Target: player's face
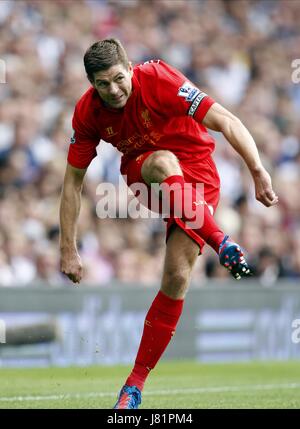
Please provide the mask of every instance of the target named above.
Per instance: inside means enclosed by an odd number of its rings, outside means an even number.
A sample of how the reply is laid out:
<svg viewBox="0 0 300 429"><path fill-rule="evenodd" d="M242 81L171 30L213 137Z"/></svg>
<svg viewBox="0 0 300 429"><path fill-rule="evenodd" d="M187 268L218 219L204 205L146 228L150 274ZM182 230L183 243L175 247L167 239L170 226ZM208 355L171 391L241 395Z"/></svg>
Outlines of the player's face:
<svg viewBox="0 0 300 429"><path fill-rule="evenodd" d="M94 73L94 79L93 86L98 92L103 101L110 107L117 108L123 108L131 94L132 88L132 84L131 80L133 72L132 66L130 62L128 69L122 64L117 64L111 67L107 70Z"/></svg>

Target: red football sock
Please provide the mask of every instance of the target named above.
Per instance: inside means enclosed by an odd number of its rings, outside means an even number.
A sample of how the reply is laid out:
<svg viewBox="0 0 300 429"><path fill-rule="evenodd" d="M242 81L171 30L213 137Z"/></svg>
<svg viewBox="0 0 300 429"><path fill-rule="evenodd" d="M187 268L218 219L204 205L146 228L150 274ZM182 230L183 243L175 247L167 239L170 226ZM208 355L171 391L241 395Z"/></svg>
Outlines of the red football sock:
<svg viewBox="0 0 300 429"><path fill-rule="evenodd" d="M133 370L127 379L125 384L132 386L135 385L141 390L143 389L145 381L151 369L153 369L168 345L174 333L183 308L184 299L176 300L169 297L160 291L155 298L146 316L143 333Z"/></svg>
<svg viewBox="0 0 300 429"><path fill-rule="evenodd" d="M210 245L219 254L219 247L224 237L224 233L220 229L216 223L204 199L204 196L199 193L192 184L187 184L182 176L176 174L165 179L162 183L166 183L168 186L172 186L172 191L166 196L170 198L170 209L176 222L176 210L181 209L179 213L182 214L181 218L185 223L194 224L193 228L194 232ZM194 221L196 218L203 221L202 226L198 227ZM180 221L177 225L181 226Z"/></svg>

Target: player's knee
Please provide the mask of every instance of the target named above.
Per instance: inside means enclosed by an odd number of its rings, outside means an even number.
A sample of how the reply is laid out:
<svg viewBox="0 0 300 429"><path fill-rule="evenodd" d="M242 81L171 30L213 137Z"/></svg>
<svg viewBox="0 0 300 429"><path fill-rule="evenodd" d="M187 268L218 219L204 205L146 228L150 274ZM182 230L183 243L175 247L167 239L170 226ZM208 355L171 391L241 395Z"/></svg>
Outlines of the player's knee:
<svg viewBox="0 0 300 429"><path fill-rule="evenodd" d="M156 170L160 172L167 172L179 166L179 162L176 156L171 152L167 150L159 150L161 151L157 151L150 155L149 164L149 168L154 171Z"/></svg>
<svg viewBox="0 0 300 429"><path fill-rule="evenodd" d="M171 285L172 289L179 289L181 290L186 288L188 284L190 276L190 272L189 268L184 270L177 271L171 270L166 270L164 274L164 283L170 285Z"/></svg>
<svg viewBox="0 0 300 429"><path fill-rule="evenodd" d="M173 299L184 299L186 293L188 288L189 282L189 275L187 275L182 272L171 272L165 271L164 273L162 285L161 290L168 296Z"/></svg>
<svg viewBox="0 0 300 429"><path fill-rule="evenodd" d="M181 175L182 173L177 157L171 152L167 150L161 150L153 153L147 158L143 165L142 170L142 174L145 181L149 183L160 183L169 176L177 174Z"/></svg>

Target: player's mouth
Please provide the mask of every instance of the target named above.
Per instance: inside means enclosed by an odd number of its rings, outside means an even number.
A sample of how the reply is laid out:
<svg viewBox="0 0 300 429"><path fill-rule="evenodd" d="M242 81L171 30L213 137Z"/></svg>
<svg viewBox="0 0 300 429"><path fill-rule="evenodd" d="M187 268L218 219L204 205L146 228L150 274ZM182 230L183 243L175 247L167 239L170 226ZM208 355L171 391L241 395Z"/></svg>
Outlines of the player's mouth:
<svg viewBox="0 0 300 429"><path fill-rule="evenodd" d="M112 98L111 100L113 103L117 103L121 101L123 99L124 95L123 93L122 95L121 95L117 97Z"/></svg>

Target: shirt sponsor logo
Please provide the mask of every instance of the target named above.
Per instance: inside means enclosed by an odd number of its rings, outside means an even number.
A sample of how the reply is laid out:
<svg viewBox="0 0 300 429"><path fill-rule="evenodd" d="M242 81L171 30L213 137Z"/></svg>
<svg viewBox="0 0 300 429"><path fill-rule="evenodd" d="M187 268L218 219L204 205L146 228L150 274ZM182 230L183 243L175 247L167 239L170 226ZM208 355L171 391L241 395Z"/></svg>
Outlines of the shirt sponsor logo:
<svg viewBox="0 0 300 429"><path fill-rule="evenodd" d="M119 151L126 155L130 153L132 151L138 149L143 146L145 145L150 146L156 146L158 141L164 136L154 130L152 131L144 134L136 133L128 138L120 141L119 143L118 141L117 147Z"/></svg>
<svg viewBox="0 0 300 429"><path fill-rule="evenodd" d="M190 107L188 111L188 115L191 116L193 116L199 106L201 102L207 95L206 93L202 92L200 92L198 96L195 99Z"/></svg>

